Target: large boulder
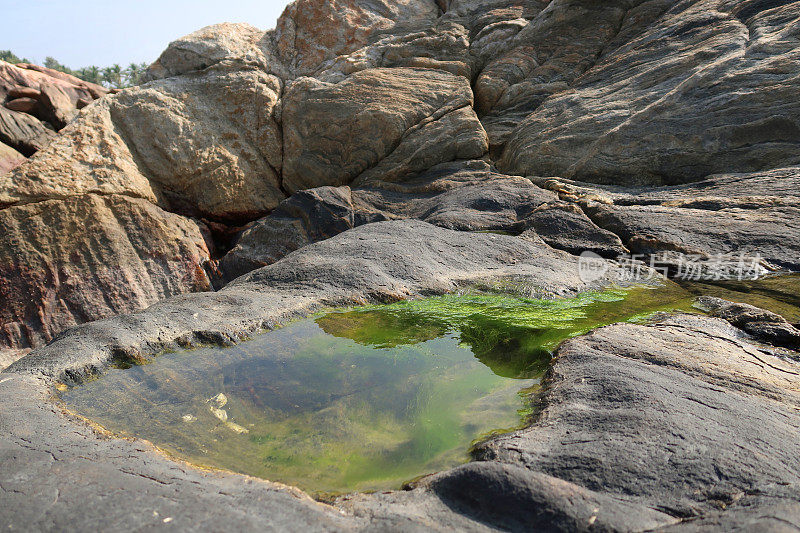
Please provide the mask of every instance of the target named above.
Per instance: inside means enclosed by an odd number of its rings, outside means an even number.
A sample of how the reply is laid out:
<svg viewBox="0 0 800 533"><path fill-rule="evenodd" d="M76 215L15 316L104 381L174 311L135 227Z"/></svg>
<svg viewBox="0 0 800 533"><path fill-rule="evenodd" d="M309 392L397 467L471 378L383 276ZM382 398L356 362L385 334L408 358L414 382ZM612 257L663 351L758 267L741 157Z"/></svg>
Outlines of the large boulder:
<svg viewBox="0 0 800 533"><path fill-rule="evenodd" d="M452 159L467 159L481 157L487 149L486 135L471 107L473 96L467 79L441 71L401 68L385 69L362 70L335 85L310 78L301 78L290 84L284 97L283 115L284 133L284 162L283 185L288 192L325 185L346 185L354 181L362 183L379 178L394 181Z"/></svg>
<svg viewBox="0 0 800 533"><path fill-rule="evenodd" d="M276 43L280 57L289 68L298 75L310 75L325 62L342 55L346 55L368 44L380 34L393 32L399 33L427 26L435 22L439 14L439 8L434 0L401 0L397 1L377 0L336 0L321 2L317 0L298 0L289 5L278 21L276 32Z"/></svg>
<svg viewBox="0 0 800 533"><path fill-rule="evenodd" d="M670 184L701 179L709 174L725 172L752 172L800 163L800 104L795 96L798 90L800 17L795 2L780 2L700 0L680 2L634 37L626 33L627 42L608 44L614 51L601 54L603 43L597 42L599 59L592 68L560 93L547 99L510 134L499 166L505 171L530 175L554 175L600 183L633 184Z"/></svg>
<svg viewBox="0 0 800 533"><path fill-rule="evenodd" d="M125 90L109 102L109 108L114 124L125 137L129 150L137 154L140 167L150 180L163 188L175 210L226 220L254 219L277 206L285 197L281 190L280 175L282 164L282 134L274 115L282 87L281 79L254 68L231 68L220 66L205 71L157 81L141 87Z"/></svg>
<svg viewBox="0 0 800 533"><path fill-rule="evenodd" d="M142 172L111 117L108 101L101 101L83 112L80 119L69 126L58 135L51 144L9 175L0 178L0 207L8 205L30 203L90 193L105 194L117 194L146 199L166 207L166 202L158 187L153 185ZM0 121L4 115L0 108Z"/></svg>
<svg viewBox="0 0 800 533"><path fill-rule="evenodd" d="M154 63L150 65L143 77L144 82L180 75L193 71L203 70L224 61L236 61L258 65L268 69L277 66L275 57L269 52L270 48L267 44L270 36L262 30L245 23L222 23L209 26L173 41Z"/></svg>
<svg viewBox="0 0 800 533"><path fill-rule="evenodd" d="M54 336L70 326L140 309L170 295L210 289L210 280L203 267L211 257L202 226L191 220L165 212L146 200L120 195L85 194L10 207L0 211L0 224L4 229L0 238L0 297L4 303L0 311L0 347L37 347L51 340Z"/></svg>

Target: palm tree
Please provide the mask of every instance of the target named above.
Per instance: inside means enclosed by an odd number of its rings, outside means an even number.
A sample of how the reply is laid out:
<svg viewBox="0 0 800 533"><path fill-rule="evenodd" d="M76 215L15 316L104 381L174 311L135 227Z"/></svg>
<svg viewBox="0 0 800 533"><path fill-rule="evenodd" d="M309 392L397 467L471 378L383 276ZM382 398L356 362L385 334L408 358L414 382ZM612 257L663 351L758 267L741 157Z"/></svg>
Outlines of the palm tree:
<svg viewBox="0 0 800 533"><path fill-rule="evenodd" d="M122 69L119 64L115 64L112 66L103 68L102 71L103 82L107 83L109 87L114 88L122 88Z"/></svg>

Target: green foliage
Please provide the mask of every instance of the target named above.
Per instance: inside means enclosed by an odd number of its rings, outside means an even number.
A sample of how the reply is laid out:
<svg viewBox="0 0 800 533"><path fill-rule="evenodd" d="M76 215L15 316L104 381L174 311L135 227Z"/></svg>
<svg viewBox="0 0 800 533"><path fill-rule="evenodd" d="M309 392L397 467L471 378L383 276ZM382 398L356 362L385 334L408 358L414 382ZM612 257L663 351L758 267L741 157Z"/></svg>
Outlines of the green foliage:
<svg viewBox="0 0 800 533"><path fill-rule="evenodd" d="M131 63L124 69L118 64L103 68L94 65L74 70L64 65L49 55L44 62L45 67L74 76L82 80L104 86L108 88L124 88L139 85L142 81L142 77L148 66L148 63ZM9 50L1 50L0 55L0 60L13 64L22 63L32 63L32 61L17 56Z"/></svg>
<svg viewBox="0 0 800 533"><path fill-rule="evenodd" d="M30 63L30 61L24 58L19 57L9 50L0 50L0 60L13 64L22 63Z"/></svg>

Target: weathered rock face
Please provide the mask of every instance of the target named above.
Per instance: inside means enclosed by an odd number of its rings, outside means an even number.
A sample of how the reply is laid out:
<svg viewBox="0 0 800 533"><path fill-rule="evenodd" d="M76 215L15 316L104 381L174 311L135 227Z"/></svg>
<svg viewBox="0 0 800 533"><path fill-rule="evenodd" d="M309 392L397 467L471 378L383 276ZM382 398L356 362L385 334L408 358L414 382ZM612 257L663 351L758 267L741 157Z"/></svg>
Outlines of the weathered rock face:
<svg viewBox="0 0 800 533"><path fill-rule="evenodd" d="M10 146L27 157L47 146L54 136L54 132L62 129L77 116L78 110L109 92L103 87L83 81L73 76L35 65L23 64L13 65L0 60L0 141ZM7 165L0 170L0 175L14 168Z"/></svg>
<svg viewBox="0 0 800 533"><path fill-rule="evenodd" d="M156 61L148 69L144 76L144 81L149 81L176 76L194 71L200 71L225 61L236 61L258 65L268 70L272 67L280 67L279 63L269 52L269 48L264 44L265 32L248 24L238 23L223 23L206 27L172 42Z"/></svg>
<svg viewBox="0 0 800 533"><path fill-rule="evenodd" d="M292 83L286 90L283 111L284 135L284 186L288 192L325 185L345 185L355 181L361 184L377 177L392 181L452 159L481 157L486 149L486 138L481 125L471 108L472 94L466 79L440 71L397 68L360 71L335 85L303 77ZM433 137L431 145L427 146L428 136Z"/></svg>
<svg viewBox="0 0 800 533"><path fill-rule="evenodd" d="M4 229L0 238L0 294L3 304L0 314L0 345L22 347L40 346L68 327L144 307L173 294L210 289L210 281L202 266L211 258L201 226L190 220L163 211L146 200L119 195L102 196L87 194L11 207L0 211L0 224Z"/></svg>
<svg viewBox="0 0 800 533"><path fill-rule="evenodd" d="M571 89L544 102L510 134L500 166L510 173L554 175L601 183L630 184L666 184L697 180L710 174L725 172L752 172L800 163L800 127L795 119L800 113L794 94L797 90L795 73L800 62L797 40L799 15L796 2L729 2L705 0L680 2L650 24L634 38L599 56L597 64L571 85Z"/></svg>
<svg viewBox="0 0 800 533"><path fill-rule="evenodd" d="M274 208L285 196L280 189L280 174L282 163L281 132L273 114L283 85L280 79L254 69L230 69L219 67L204 72L158 81L143 87L126 90L109 102L111 119L124 137L129 149L137 156L141 170L154 183L158 184L169 197L174 210L187 213L198 213L215 219L253 219Z"/></svg>
<svg viewBox="0 0 800 533"><path fill-rule="evenodd" d="M307 75L312 73L325 61L356 51L383 33L393 32L397 33L431 25L439 15L439 8L434 0L402 0L396 1L336 0L325 2L314 0L299 0L290 4L279 20L276 35L276 43L281 58L297 75Z"/></svg>

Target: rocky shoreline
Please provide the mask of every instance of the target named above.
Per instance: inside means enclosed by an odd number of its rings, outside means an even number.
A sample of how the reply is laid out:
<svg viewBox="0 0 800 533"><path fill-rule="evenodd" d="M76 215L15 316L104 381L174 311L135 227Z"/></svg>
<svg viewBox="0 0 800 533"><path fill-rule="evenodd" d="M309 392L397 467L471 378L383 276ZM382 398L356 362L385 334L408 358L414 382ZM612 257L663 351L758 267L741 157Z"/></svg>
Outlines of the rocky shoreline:
<svg viewBox="0 0 800 533"><path fill-rule="evenodd" d="M322 504L293 488L230 473L198 469L166 456L144 441L119 439L64 411L52 398L55 385L97 376L114 363L139 361L167 350L231 344L326 308L388 302L455 292L468 286L555 299L611 286L626 278L619 256L668 257L668 276L685 259L757 254L760 273L800 271L800 110L796 97L800 59L800 3L714 0L532 1L409 0L372 2L296 0L271 32L229 23L204 29L172 43L148 72L149 83L88 104L34 156L0 178L0 427L0 525L10 530L127 529L131 528L329 530L781 531L800 527L800 332L789 320L763 309L706 297L698 299L710 315L664 314L644 323L611 325L565 342L556 352L530 427L482 443L471 463L415 481L404 491L344 495ZM581 275L579 255L587 250L602 258L603 272L591 282Z"/></svg>

